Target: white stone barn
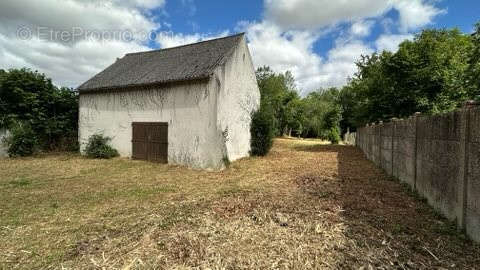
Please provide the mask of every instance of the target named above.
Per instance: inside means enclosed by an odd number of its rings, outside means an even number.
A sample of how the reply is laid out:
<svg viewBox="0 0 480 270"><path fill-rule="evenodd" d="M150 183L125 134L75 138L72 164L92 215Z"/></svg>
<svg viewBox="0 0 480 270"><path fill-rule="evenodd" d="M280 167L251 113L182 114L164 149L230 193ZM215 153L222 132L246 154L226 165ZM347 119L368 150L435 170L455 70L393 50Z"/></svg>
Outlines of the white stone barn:
<svg viewBox="0 0 480 270"><path fill-rule="evenodd" d="M250 135L251 113L259 108L260 98L253 65L244 33L233 36L167 49L128 54L83 84L79 88L79 138L82 153L89 136L100 133L112 138L111 144L124 157L185 165L193 168L212 169L223 169L227 161L233 161L249 155L250 147Z"/></svg>

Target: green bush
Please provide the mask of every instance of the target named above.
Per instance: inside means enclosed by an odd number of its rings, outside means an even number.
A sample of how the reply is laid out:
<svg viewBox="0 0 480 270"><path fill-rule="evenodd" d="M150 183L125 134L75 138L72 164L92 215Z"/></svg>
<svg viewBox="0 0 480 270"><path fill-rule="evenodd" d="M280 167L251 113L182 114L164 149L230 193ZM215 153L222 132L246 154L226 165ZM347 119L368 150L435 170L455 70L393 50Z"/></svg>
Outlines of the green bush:
<svg viewBox="0 0 480 270"><path fill-rule="evenodd" d="M85 152L88 158L95 158L108 159L119 156L119 154L117 150L112 147L108 144L111 140L111 138L110 137L106 137L101 134L95 134L91 136L90 137L86 146Z"/></svg>
<svg viewBox="0 0 480 270"><path fill-rule="evenodd" d="M9 131L10 134L5 138L3 143L5 143L8 148L7 151L10 157L19 157L30 156L34 154L37 150L38 146L38 138L32 128L30 124L26 123L19 122L12 125Z"/></svg>
<svg viewBox="0 0 480 270"><path fill-rule="evenodd" d="M340 133L338 128L334 127L335 128L332 128L328 131L327 138L332 144L337 144L339 143L341 139L340 137Z"/></svg>
<svg viewBox="0 0 480 270"><path fill-rule="evenodd" d="M0 128L3 129L11 130L13 125L18 122L28 123L35 133L38 144L38 149L49 151L50 150L73 150L77 144L78 116L78 93L71 88L58 87L53 84L51 80L41 73L25 69L12 69L7 71L0 69Z"/></svg>
<svg viewBox="0 0 480 270"><path fill-rule="evenodd" d="M252 114L252 120L250 132L251 132L251 155L258 156L263 156L267 155L272 146L273 142L274 135L273 120L273 114L268 111L264 109L260 109Z"/></svg>

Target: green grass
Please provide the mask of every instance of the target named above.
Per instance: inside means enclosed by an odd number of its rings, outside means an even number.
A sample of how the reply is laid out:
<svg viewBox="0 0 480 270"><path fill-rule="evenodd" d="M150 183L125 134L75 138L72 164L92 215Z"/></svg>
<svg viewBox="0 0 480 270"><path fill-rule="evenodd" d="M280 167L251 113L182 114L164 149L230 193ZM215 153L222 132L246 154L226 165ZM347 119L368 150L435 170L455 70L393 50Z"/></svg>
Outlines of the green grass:
<svg viewBox="0 0 480 270"><path fill-rule="evenodd" d="M14 187L20 188L23 187L30 185L33 182L29 179L23 178L17 178L17 179L10 181L7 183Z"/></svg>

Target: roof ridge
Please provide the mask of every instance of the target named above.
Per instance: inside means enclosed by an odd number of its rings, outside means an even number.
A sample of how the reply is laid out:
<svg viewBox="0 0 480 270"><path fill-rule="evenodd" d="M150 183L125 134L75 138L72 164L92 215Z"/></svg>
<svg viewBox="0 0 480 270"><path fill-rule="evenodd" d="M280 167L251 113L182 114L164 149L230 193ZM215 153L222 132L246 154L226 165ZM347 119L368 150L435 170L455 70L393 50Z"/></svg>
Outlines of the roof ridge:
<svg viewBox="0 0 480 270"><path fill-rule="evenodd" d="M186 47L200 44L210 42L216 41L224 39L237 37L240 36L245 35L245 32L241 32L234 35L227 36L213 39L205 40L194 43L186 44L173 47L166 48L140 52L130 53L125 54L125 56L141 54L153 53L157 52L164 51Z"/></svg>

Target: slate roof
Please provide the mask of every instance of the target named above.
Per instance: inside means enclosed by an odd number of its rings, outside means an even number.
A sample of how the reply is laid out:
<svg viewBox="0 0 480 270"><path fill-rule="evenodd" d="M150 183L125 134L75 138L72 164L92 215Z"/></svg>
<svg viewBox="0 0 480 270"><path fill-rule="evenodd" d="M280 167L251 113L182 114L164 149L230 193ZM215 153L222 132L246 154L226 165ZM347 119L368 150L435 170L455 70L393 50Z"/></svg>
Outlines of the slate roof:
<svg viewBox="0 0 480 270"><path fill-rule="evenodd" d="M111 90L137 86L145 86L177 82L205 79L209 78L213 73L216 67L222 64L225 60L232 52L242 38L244 33L236 35L177 47L158 50L126 54L126 55L89 80L78 87L79 93L102 90Z"/></svg>

